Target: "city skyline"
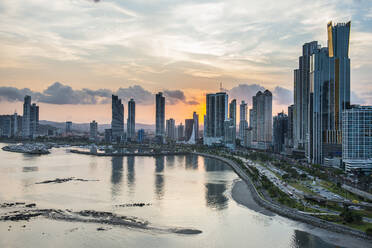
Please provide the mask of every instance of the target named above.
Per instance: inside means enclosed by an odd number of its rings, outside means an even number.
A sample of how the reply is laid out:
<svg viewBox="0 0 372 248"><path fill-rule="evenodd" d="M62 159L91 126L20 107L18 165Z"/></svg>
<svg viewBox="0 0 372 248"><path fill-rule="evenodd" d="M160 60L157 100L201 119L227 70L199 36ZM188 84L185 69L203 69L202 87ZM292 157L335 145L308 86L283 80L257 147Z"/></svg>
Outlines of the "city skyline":
<svg viewBox="0 0 372 248"><path fill-rule="evenodd" d="M245 100L251 109L250 99L258 90L269 89L273 94L273 114L286 110L288 105L292 104L293 86L292 68L295 68L302 44L314 40L323 46L327 45L326 25L328 21L341 22L352 21L352 30L350 46L351 70L351 102L357 104L372 105L370 77L371 70L372 18L371 3L367 1L352 2L340 1L302 3L301 10L294 8L293 2L286 1L265 10L264 4L233 2L184 3L174 2L167 8L150 4L148 11L139 3L122 4L116 1L98 1L78 0L74 1L62 1L47 6L41 1L19 5L16 1L3 1L0 8L7 21L0 25L0 48L5 52L0 55L0 95L1 103L0 114L21 113L24 94L29 94L41 108L40 119L44 120L84 122L89 123L93 118L99 123L110 123L110 105L105 96L111 97L111 93L116 94L125 102L134 97L138 108L137 122L155 124L151 114L155 111L154 94L161 90L167 98L166 118L172 117L178 123L195 111L199 116L199 122L203 122L202 117L205 113L205 94L218 91L220 81L231 99ZM25 16L25 9L39 8L39 13L43 13L50 23L43 21L37 16ZM33 24L26 30L14 27L17 19L26 20ZM165 14L155 19L156 29L151 31L153 16L161 12ZM54 21L53 17L63 13L67 21ZM118 20L113 23L105 14L112 15ZM293 10L287 15L283 14L290 6ZM76 19L77 14L83 14L83 19ZM137 33L132 26L123 24L128 22L137 28ZM112 25L110 29L105 26L109 21ZM198 16L205 13L205 21ZM135 44L141 44L141 49L136 49ZM248 9L254 9L256 13L251 13ZM302 17L306 11L308 18ZM142 37L150 38L146 42ZM244 8L247 3L251 8ZM174 13L181 13L178 18ZM37 38L37 44L32 40Z"/></svg>

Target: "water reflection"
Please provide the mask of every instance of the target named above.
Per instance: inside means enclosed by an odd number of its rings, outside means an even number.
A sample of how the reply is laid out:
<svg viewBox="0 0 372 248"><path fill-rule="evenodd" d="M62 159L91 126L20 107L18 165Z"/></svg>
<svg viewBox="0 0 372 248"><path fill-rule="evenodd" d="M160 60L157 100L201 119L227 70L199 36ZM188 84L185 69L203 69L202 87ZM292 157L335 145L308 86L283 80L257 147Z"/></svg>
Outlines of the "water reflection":
<svg viewBox="0 0 372 248"><path fill-rule="evenodd" d="M190 155L191 156L186 156L185 163L186 170L187 169L197 169L198 167L198 156Z"/></svg>
<svg viewBox="0 0 372 248"><path fill-rule="evenodd" d="M41 156L43 155L38 155L32 154L22 153L23 162L24 161L35 161Z"/></svg>
<svg viewBox="0 0 372 248"><path fill-rule="evenodd" d="M164 163L165 157L163 156L158 156L156 157L155 158L155 193L156 195L159 200L163 198L164 194L164 176L162 173L164 170Z"/></svg>
<svg viewBox="0 0 372 248"><path fill-rule="evenodd" d="M111 176L112 190L112 195L113 197L117 195L120 191L122 178L123 168L123 157L112 157L112 172Z"/></svg>
<svg viewBox="0 0 372 248"><path fill-rule="evenodd" d="M36 166L26 166L22 168L22 172L34 172L39 170L40 169Z"/></svg>
<svg viewBox="0 0 372 248"><path fill-rule="evenodd" d="M213 209L220 210L226 209L228 205L228 198L223 194L226 190L226 185L223 183L215 184L217 183L207 183L205 184L206 190L205 194L206 204L207 206Z"/></svg>
<svg viewBox="0 0 372 248"><path fill-rule="evenodd" d="M134 169L135 161L135 157L133 156L128 156L127 159L127 184L129 188L130 192L134 193L135 183L135 167Z"/></svg>
<svg viewBox="0 0 372 248"><path fill-rule="evenodd" d="M306 232L298 230L295 230L294 233L290 247L295 248L318 247L317 248L341 247L340 246L336 246L331 244L324 241L318 237Z"/></svg>
<svg viewBox="0 0 372 248"><path fill-rule="evenodd" d="M166 159L166 166L171 168L174 167L175 163L175 156L167 156Z"/></svg>
<svg viewBox="0 0 372 248"><path fill-rule="evenodd" d="M216 171L229 171L232 169L227 165L225 164L221 161L205 157L204 158L204 163L205 169L207 172Z"/></svg>
<svg viewBox="0 0 372 248"><path fill-rule="evenodd" d="M180 155L176 157L177 162L178 166L183 166L185 158L185 156L184 155Z"/></svg>
<svg viewBox="0 0 372 248"><path fill-rule="evenodd" d="M90 162L89 161L89 166L91 170L92 171L96 170L97 166L97 162L96 158L92 158Z"/></svg>

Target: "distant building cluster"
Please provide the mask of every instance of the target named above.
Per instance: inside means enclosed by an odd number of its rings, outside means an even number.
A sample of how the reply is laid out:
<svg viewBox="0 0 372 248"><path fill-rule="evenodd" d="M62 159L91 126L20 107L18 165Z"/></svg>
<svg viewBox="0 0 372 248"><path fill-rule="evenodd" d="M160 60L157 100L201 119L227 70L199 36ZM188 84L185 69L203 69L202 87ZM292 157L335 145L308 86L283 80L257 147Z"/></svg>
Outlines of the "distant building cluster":
<svg viewBox="0 0 372 248"><path fill-rule="evenodd" d="M30 139L37 137L39 134L39 107L35 103L31 103L31 96L26 95L24 99L23 110L23 116L19 116L16 112L12 115L0 115L0 133L1 137Z"/></svg>

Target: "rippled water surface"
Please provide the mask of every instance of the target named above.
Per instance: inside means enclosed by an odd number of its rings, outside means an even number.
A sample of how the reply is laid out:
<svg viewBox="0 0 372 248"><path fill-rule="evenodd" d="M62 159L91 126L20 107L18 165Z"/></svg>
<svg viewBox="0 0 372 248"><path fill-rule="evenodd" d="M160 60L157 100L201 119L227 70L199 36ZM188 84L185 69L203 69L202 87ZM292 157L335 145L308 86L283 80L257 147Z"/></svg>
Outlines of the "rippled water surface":
<svg viewBox="0 0 372 248"><path fill-rule="evenodd" d="M134 217L160 228L187 228L202 230L201 234L192 235L178 234L153 230L98 223L71 222L62 220L55 220L41 216L25 221L12 222L8 221L0 222L0 247L185 247L340 247L340 244L347 247L362 247L368 244L348 238L344 240L341 235L329 233L319 229L309 227L276 215L270 216L262 214L235 202L231 194L232 188L239 178L228 166L217 160L196 156L124 157L99 157L67 153L65 149L53 149L50 155L36 156L0 151L0 203L21 201L27 203L36 203L38 208L58 209L74 211L89 210L110 212L116 215ZM92 181L78 181L74 180L61 183L35 184L44 181L70 177ZM238 193L246 197L250 197L249 192L244 188ZM146 203L144 207L124 206L133 203ZM9 210L1 209L2 213Z"/></svg>

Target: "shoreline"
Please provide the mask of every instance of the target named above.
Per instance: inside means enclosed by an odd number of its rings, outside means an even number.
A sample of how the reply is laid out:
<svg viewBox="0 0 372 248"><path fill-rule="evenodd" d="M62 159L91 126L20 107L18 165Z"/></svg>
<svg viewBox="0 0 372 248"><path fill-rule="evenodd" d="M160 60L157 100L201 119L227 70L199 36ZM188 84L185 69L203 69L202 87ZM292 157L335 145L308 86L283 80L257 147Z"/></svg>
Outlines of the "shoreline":
<svg viewBox="0 0 372 248"><path fill-rule="evenodd" d="M266 216L271 217L275 216L275 214L259 205L256 202L252 197L247 197L246 198L247 194L251 194L247 185L245 181L244 181L239 178L239 180L233 182L233 185L231 191L231 196L235 202L248 208L254 211L262 214Z"/></svg>
<svg viewBox="0 0 372 248"><path fill-rule="evenodd" d="M101 156L101 157L110 156L117 156L121 157L130 156L163 156L182 155L189 155L193 153L187 152L175 152L157 153L94 153L87 151L82 151L74 149L72 149L68 151L71 153L86 155Z"/></svg>
<svg viewBox="0 0 372 248"><path fill-rule="evenodd" d="M364 232L357 230L344 226L319 219L315 217L303 214L293 209L283 206L278 205L268 201L261 196L258 192L255 186L248 175L234 162L230 160L216 155L194 152L193 154L206 157L217 159L224 162L229 165L246 184L250 191L253 199L258 205L270 211L293 220L301 222L307 224L333 232L342 234L346 234L364 240L371 241L372 237L367 236Z"/></svg>

